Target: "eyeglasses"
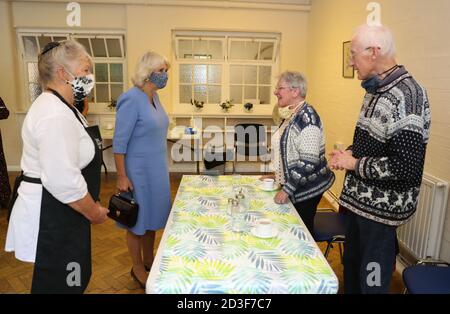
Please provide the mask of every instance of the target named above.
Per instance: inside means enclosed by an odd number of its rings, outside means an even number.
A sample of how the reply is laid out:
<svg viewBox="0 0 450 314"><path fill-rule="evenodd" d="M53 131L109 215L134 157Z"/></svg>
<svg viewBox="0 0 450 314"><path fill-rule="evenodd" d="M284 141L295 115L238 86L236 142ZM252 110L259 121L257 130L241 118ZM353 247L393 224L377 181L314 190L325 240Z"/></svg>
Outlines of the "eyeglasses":
<svg viewBox="0 0 450 314"><path fill-rule="evenodd" d="M287 89L291 89L291 87L287 86L276 86L274 90L274 92L276 92L280 90Z"/></svg>
<svg viewBox="0 0 450 314"><path fill-rule="evenodd" d="M368 47L364 49L357 52L352 51L351 50L349 55L348 58L348 62L353 61L356 56L357 55L370 49L380 49L380 47Z"/></svg>

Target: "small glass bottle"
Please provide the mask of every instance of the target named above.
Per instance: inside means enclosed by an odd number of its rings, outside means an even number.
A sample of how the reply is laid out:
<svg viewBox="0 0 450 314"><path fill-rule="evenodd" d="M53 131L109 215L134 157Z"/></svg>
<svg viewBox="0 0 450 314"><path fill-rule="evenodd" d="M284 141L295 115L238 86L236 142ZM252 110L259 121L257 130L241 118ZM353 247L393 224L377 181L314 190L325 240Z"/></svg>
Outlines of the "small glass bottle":
<svg viewBox="0 0 450 314"><path fill-rule="evenodd" d="M231 217L233 213L232 212L233 200L235 199L231 198L228 198L227 212Z"/></svg>
<svg viewBox="0 0 450 314"><path fill-rule="evenodd" d="M236 199L232 199L231 204L230 213L231 211L231 229L236 232L240 232L244 230L244 218L242 208L239 203L240 202Z"/></svg>

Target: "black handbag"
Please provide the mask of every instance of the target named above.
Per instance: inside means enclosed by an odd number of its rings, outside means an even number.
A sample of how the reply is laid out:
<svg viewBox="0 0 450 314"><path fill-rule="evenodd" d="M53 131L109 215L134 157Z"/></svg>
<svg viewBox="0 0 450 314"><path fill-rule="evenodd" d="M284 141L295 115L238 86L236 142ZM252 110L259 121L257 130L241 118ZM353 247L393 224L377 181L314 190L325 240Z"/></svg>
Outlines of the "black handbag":
<svg viewBox="0 0 450 314"><path fill-rule="evenodd" d="M110 199L108 208L109 212L107 216L125 226L130 228L135 226L137 220L139 207L132 197L132 199L127 198L119 194L114 194Z"/></svg>

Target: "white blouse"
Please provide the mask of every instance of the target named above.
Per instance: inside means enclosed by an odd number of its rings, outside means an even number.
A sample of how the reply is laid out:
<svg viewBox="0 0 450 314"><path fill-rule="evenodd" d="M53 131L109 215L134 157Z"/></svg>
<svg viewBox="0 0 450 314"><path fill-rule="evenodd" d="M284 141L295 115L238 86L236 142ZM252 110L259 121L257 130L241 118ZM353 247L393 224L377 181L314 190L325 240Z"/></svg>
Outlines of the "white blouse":
<svg viewBox="0 0 450 314"><path fill-rule="evenodd" d="M14 205L8 228L5 250L9 252L15 251L16 258L23 261L34 262L35 258L39 229L39 225L42 195L42 185L59 201L66 204L82 199L88 192L87 185L80 171L91 162L95 154L95 148L91 138L83 128L88 125L81 113L77 112L84 125L79 122L72 111L57 97L49 92L44 92L34 101L25 118L22 129L23 148L21 166L25 176L41 179L43 185L26 182L22 182L18 191L18 197Z"/></svg>

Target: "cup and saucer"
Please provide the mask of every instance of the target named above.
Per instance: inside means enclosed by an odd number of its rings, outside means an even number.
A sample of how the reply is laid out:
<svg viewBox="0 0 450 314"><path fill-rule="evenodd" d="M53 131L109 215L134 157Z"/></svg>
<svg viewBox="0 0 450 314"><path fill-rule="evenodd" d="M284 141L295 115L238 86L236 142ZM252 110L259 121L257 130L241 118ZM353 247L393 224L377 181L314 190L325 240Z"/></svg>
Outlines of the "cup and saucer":
<svg viewBox="0 0 450 314"><path fill-rule="evenodd" d="M255 236L255 237L267 239L268 238L272 238L278 235L278 230L269 219L261 219L259 220L258 220L254 227L250 230L251 234Z"/></svg>
<svg viewBox="0 0 450 314"><path fill-rule="evenodd" d="M263 179L258 185L258 187L260 190L269 192L278 190L280 187L281 186L277 183L276 183L274 179L266 178L267 179Z"/></svg>

